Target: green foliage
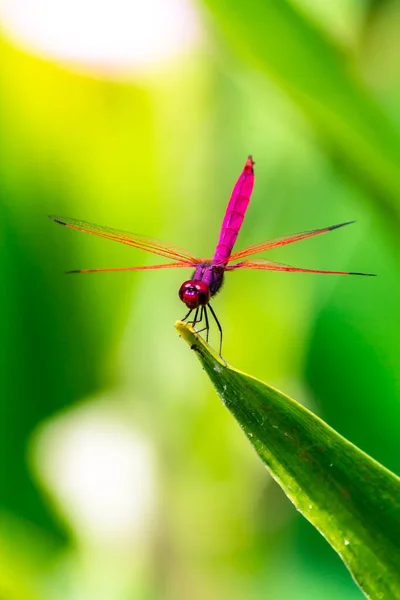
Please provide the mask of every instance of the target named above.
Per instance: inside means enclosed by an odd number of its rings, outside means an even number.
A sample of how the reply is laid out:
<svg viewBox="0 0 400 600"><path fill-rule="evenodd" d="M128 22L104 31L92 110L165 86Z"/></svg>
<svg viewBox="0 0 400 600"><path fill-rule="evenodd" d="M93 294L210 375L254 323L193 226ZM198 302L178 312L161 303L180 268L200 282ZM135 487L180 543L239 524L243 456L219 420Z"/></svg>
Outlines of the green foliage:
<svg viewBox="0 0 400 600"><path fill-rule="evenodd" d="M400 473L399 451L400 279L397 225L400 213L399 167L400 79L398 51L399 14L392 2L297 0L277 2L207 1L213 18L199 19L202 43L180 57L142 72L130 71L89 71L86 63L67 64L57 56L43 55L27 39L22 44L5 33L0 41L1 159L0 164L1 261L3 281L0 360L1 468L4 484L0 490L0 597L9 600L85 598L148 598L206 600L360 600L362 594L334 551L271 484L250 445L217 401L211 384L205 390L202 372L168 326L183 311L177 293L185 272L172 270L66 278L65 270L153 264L157 259L134 249L56 227L46 216L55 213L167 240L205 257L212 254L230 191L248 153L253 153L257 163L255 190L237 248L271 237L355 219L358 225L351 230L278 250L271 258L300 266L378 272L379 278L362 280L239 271L229 277L215 307L226 328L225 350L235 364L282 389L301 389L303 397L312 396L328 423L395 472ZM143 442L154 458L133 489L127 477L118 476L118 489L104 467L104 453L93 450L97 467L82 475L86 462L83 455L68 469L63 457L81 448L74 434L105 425L114 433L114 420L123 423L120 439L128 460L115 460L115 471L131 464L131 447L123 441ZM111 496L130 506L125 483L143 503L135 525L116 508L117 519L104 501ZM101 473L104 491L92 503L93 526L83 511L90 499L90 474ZM182 24L178 2L170 20ZM143 29L144 36L154 34L150 21ZM98 19L91 21L87 36L97 29ZM106 524L121 523L111 536ZM151 499L143 499L150 481ZM320 30L313 21L318 10ZM245 311L252 319L239 319Z"/></svg>
<svg viewBox="0 0 400 600"><path fill-rule="evenodd" d="M224 0L205 0L231 42L247 60L251 60L281 87L302 110L325 146L357 183L373 196L390 223L400 224L398 200L400 193L400 141L398 127L387 117L370 92L361 82L349 57L344 56L343 51L321 33L304 14L298 11L288 1L275 2L260 0L253 0L251 4Z"/></svg>
<svg viewBox="0 0 400 600"><path fill-rule="evenodd" d="M400 479L340 435L310 411L274 388L225 364L194 331L189 325L178 321L177 329L195 352L222 401L235 418L272 475L296 507L320 532L338 553L367 597L376 600L394 600L400 597Z"/></svg>

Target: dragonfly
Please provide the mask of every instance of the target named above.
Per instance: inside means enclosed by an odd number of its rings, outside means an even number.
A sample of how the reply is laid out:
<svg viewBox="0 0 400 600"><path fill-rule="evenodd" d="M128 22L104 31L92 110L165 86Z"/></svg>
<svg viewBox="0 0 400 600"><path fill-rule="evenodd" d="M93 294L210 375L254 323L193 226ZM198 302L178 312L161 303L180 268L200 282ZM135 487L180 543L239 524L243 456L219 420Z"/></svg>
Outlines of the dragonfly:
<svg viewBox="0 0 400 600"><path fill-rule="evenodd" d="M154 270L168 268L190 268L194 270L191 278L183 282L179 290L179 297L189 310L182 320L192 325L198 333L204 332L208 343L210 328L209 312L213 318L219 330L219 352L222 357L222 345L223 331L213 307L210 302L221 289L226 272L249 269L295 273L310 273L319 274L375 276L369 273L352 272L299 268L261 258L248 260L250 256L332 231L353 223L353 221L276 238L258 243L233 253L233 249L246 213L254 186L254 162L251 154L247 159L243 169L233 189L223 220L217 245L212 258L200 258L178 246L160 241L156 239L110 228L71 218L66 218L50 215L50 219L59 224L75 230L81 231L158 255L174 261L162 264L116 268L86 269L69 271L66 273L89 273Z"/></svg>

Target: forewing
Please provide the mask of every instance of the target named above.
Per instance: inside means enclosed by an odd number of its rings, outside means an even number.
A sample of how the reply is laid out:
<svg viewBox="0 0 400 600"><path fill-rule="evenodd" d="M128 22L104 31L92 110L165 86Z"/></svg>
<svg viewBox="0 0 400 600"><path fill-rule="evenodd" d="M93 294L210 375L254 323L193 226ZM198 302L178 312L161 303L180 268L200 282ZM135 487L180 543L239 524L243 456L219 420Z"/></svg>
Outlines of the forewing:
<svg viewBox="0 0 400 600"><path fill-rule="evenodd" d="M81 231L114 241L181 262L186 262L193 267L201 261L185 250L177 246L147 237L94 224L87 222L74 219L55 216L50 216L49 218L60 224L76 230Z"/></svg>
<svg viewBox="0 0 400 600"><path fill-rule="evenodd" d="M268 270L275 271L307 273L327 274L342 275L351 275L374 276L374 274L355 272L332 271L328 270L310 269L299 268L267 260L260 259L253 261L245 261L227 266L225 270L248 269Z"/></svg>
<svg viewBox="0 0 400 600"><path fill-rule="evenodd" d="M169 263L157 265L141 266L128 267L116 268L92 269L72 270L67 272L67 274L84 273L91 273L110 272L131 271L135 271L154 270L166 268L193 268L193 264L188 262L176 262L172 263Z"/></svg>
<svg viewBox="0 0 400 600"><path fill-rule="evenodd" d="M253 245L235 253L230 256L229 261L230 262L237 260L277 247L286 245L334 230L349 224L354 223L354 221L344 223L324 228L307 231L280 237L269 240Z"/></svg>

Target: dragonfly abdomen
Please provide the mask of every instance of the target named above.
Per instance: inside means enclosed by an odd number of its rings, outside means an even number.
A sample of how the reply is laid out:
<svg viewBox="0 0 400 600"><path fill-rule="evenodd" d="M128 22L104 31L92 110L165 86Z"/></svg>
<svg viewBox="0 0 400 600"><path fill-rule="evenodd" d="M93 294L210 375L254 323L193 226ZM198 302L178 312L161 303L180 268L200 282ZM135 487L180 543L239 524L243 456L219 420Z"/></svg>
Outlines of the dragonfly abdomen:
<svg viewBox="0 0 400 600"><path fill-rule="evenodd" d="M253 167L254 163L251 156L249 156L244 168L233 190L226 212L222 225L218 242L212 262L213 265L226 264L235 243L243 221L250 199L254 183L254 172Z"/></svg>
<svg viewBox="0 0 400 600"><path fill-rule="evenodd" d="M239 214L235 212L234 214L238 216L234 219L232 219L229 225L225 230L223 237L222 234L218 244L216 248L212 262L214 265L218 264L222 264L226 263L231 253L237 238L241 226L244 218L244 212L239 218Z"/></svg>

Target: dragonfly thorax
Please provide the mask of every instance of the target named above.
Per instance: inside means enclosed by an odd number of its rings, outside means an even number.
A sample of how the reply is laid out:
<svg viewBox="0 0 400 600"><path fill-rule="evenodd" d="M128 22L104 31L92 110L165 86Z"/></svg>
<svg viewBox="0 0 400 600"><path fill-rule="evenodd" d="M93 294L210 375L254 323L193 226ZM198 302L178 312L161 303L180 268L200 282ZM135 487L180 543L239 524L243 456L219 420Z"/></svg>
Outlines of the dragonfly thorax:
<svg viewBox="0 0 400 600"><path fill-rule="evenodd" d="M182 302L190 309L195 309L199 306L208 304L210 297L210 290L208 285L204 281L194 280L188 280L181 285L179 292L179 296Z"/></svg>

